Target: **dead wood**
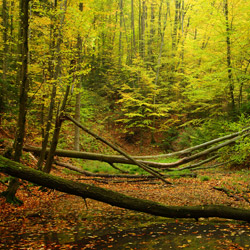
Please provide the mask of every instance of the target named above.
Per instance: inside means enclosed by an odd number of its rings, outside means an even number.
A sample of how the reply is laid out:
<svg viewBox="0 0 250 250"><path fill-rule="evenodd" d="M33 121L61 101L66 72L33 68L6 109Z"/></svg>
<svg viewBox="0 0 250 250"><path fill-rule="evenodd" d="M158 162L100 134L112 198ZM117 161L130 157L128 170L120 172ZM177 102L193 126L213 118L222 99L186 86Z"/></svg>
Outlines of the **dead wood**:
<svg viewBox="0 0 250 250"><path fill-rule="evenodd" d="M221 148L229 145L234 143L239 139L243 137L239 136L229 140L200 152L188 157L185 157L176 161L176 162L167 163L163 163L148 161L136 160L136 162L142 164L146 165L150 167L161 169L167 169L177 167L184 164L188 163L192 161L208 155L216 151ZM78 158L90 160L94 160L101 161L109 163L119 163L132 164L136 165L133 160L127 159L124 157L116 155L107 155L94 153L74 151L72 150L56 150L55 155L63 157ZM29 146L24 146L24 150L36 153L40 152L41 148L37 147Z"/></svg>
<svg viewBox="0 0 250 250"><path fill-rule="evenodd" d="M66 193L82 197L84 199L88 198L123 208L146 213L153 215L174 218L193 218L197 219L201 217L205 218L216 217L239 220L250 222L250 210L242 209L219 205L184 206L168 206L155 202L136 198L96 186L75 182L51 175L25 166L19 163L10 160L0 155L0 172L35 183L39 185Z"/></svg>
<svg viewBox="0 0 250 250"><path fill-rule="evenodd" d="M161 180L166 184L172 184L163 178L161 176L157 171L147 166L147 163L143 163L139 162L129 155L122 150L117 147L103 138L88 129L81 124L70 116L66 115L65 118L66 119L71 121L80 128L98 140L99 140L107 145L122 155L131 162L139 167L143 169L147 172Z"/></svg>
<svg viewBox="0 0 250 250"><path fill-rule="evenodd" d="M71 164L58 161L55 161L54 163L59 166L61 166L74 171L84 174L85 176L96 177L115 178L143 178L143 180L153 179L157 178L151 175L147 175L129 174L113 174L97 173L93 173L82 169L72 165ZM166 178L173 177L197 177L197 174L193 173L182 173L174 175L168 174L162 174L162 177Z"/></svg>

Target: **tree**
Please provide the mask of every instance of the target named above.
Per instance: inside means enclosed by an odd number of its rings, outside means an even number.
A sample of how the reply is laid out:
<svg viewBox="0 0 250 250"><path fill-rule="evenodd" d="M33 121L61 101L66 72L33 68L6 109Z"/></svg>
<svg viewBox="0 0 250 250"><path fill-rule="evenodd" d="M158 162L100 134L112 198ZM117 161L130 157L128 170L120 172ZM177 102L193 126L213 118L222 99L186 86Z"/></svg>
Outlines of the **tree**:
<svg viewBox="0 0 250 250"><path fill-rule="evenodd" d="M232 28L230 27L229 20L229 15L228 0L224 0L224 10L226 31L226 35L227 57L227 69L229 85L229 89L230 93L232 110L234 113L235 109L235 104L234 91L234 87L232 70L231 51L231 35L230 37L231 30Z"/></svg>
<svg viewBox="0 0 250 250"><path fill-rule="evenodd" d="M20 18L19 31L20 47L19 45L20 53L20 67L18 72L19 76L17 77L18 81L17 85L21 86L20 87L19 100L19 109L15 139L13 147L14 151L13 160L19 162L22 154L23 145L25 136L25 130L27 109L28 95L29 88L28 69L28 38L29 16L29 0L20 0ZM12 179L7 190L3 194L9 202L20 203L20 202L15 196L17 190L19 186L19 183L17 179Z"/></svg>
<svg viewBox="0 0 250 250"><path fill-rule="evenodd" d="M80 74L79 78L78 76L77 87L76 101L75 108L75 118L79 123L80 121L81 101L81 91L82 86L83 74ZM79 32L77 39L78 61L77 59L78 71L82 70L81 69L82 61L83 54L82 56L82 38L80 33ZM74 146L74 149L79 151L80 147L80 131L78 126L75 126ZM80 3L79 5L79 9L82 13L83 9L83 3Z"/></svg>
<svg viewBox="0 0 250 250"><path fill-rule="evenodd" d="M106 189L82 183L75 182L58 177L53 176L31 168L26 167L21 164L12 161L1 156L0 157L0 172L6 173L19 178L53 189L70 194L79 196L85 199L88 198L107 203L111 205L159 216L174 218L193 218L198 219L201 217L207 218L212 217L218 217L237 220L250 221L250 210L241 209L218 205L208 205L188 207L188 206L183 207L175 206L167 206L153 201L139 199Z"/></svg>
<svg viewBox="0 0 250 250"><path fill-rule="evenodd" d="M51 58L48 65L49 69L50 78L53 82L52 83L52 87L49 107L46 127L45 132L42 143L42 149L37 166L38 169L42 169L42 167L45 157L45 152L49 141L49 137L53 119L53 115L55 111L55 107L57 92L58 79L61 71L61 55L62 33L62 27L64 23L64 11L58 16L62 18L57 17L58 10L57 9L57 0L52 7L50 33L50 52L52 53ZM60 9L64 8L61 4ZM55 63L56 60L56 65Z"/></svg>
<svg viewBox="0 0 250 250"><path fill-rule="evenodd" d="M6 101L4 100L7 95L6 94L6 88L7 84L6 83L7 65L7 57L8 47L7 43L8 37L8 14L7 1L5 0L3 0L2 7L2 20L3 32L3 36L2 40L3 40L2 59L2 84L0 84L4 87L0 87L0 93L1 91L0 98L0 109L2 110L4 109L4 105ZM1 123L1 118L0 120L0 125Z"/></svg>

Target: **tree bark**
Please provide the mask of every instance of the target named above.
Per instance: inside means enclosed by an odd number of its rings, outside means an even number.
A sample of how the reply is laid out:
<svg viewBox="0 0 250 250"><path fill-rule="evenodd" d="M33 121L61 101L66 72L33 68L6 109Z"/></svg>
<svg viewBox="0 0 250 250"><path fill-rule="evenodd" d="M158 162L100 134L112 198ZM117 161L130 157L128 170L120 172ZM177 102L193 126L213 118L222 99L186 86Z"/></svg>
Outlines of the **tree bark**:
<svg viewBox="0 0 250 250"><path fill-rule="evenodd" d="M7 40L8 42L8 12L7 1L5 0L3 0L2 7L2 16L3 34L3 49L2 54L3 52L2 59L2 71L3 80L6 80L7 68L7 61L8 45ZM5 91L4 89L1 91Z"/></svg>
<svg viewBox="0 0 250 250"><path fill-rule="evenodd" d="M231 29L229 25L229 15L228 0L224 0L224 12L226 24L226 36L227 54L227 69L229 85L229 89L231 100L232 111L234 114L235 110L235 104L234 91L233 74L232 69L232 65L231 56L232 58L231 51Z"/></svg>
<svg viewBox="0 0 250 250"><path fill-rule="evenodd" d="M47 146L49 141L49 137L52 124L53 117L53 113L55 109L55 105L57 92L57 82L60 71L60 49L62 40L59 36L60 32L57 28L58 24L57 13L57 1L55 1L53 6L51 10L52 12L51 18L50 33L50 48L51 54L52 52L51 58L49 61L49 67L50 79L52 79L53 80L51 93L50 102L47 121L44 138L43 137L42 146L42 150L37 164L37 168L40 170L42 169L43 163L45 159L45 155ZM54 62L55 61L57 61L57 65L55 69Z"/></svg>
<svg viewBox="0 0 250 250"><path fill-rule="evenodd" d="M25 166L21 164L0 156L0 172L2 172L46 187L70 194L82 197L83 199L89 198L115 206L146 213L153 215L174 218L195 218L197 219L201 217L207 218L212 217L216 217L246 221L250 222L250 210L235 208L219 205L185 206L168 206L155 202L136 198L96 186L87 184L75 182L58 177L53 176Z"/></svg>
<svg viewBox="0 0 250 250"><path fill-rule="evenodd" d="M29 0L20 0L20 9L19 14L20 18L19 29L19 33L20 37L19 38L21 42L19 49L20 49L21 61L19 71L19 75L17 78L20 85L19 102L19 111L17 124L17 128L15 136L15 139L13 147L14 149L14 153L13 160L19 162L22 154L23 145L24 141L27 109L28 95L29 88L28 71L28 38L29 16L29 10L28 8L29 4ZM19 186L19 181L15 178L11 180L7 190L3 194L8 202L15 203L19 204L20 202L15 196L17 190Z"/></svg>
<svg viewBox="0 0 250 250"><path fill-rule="evenodd" d="M140 164L144 164L150 167L152 167L162 169L167 169L179 166L192 161L198 159L211 153L216 151L221 148L234 143L239 139L243 137L237 136L232 139L212 147L207 149L188 157L185 157L177 161L170 163L163 163L148 161L138 160L138 157L134 157L132 158L137 160L135 161ZM69 150L56 150L55 155L64 157L77 158L85 159L90 160L95 160L102 161L110 163L123 163L128 164L137 165L134 161L129 158L121 157L123 156L113 155L106 155L102 154L85 152L81 152ZM37 153L42 149L38 147L29 146L26 146L25 145L24 150Z"/></svg>
<svg viewBox="0 0 250 250"><path fill-rule="evenodd" d="M134 19L135 21L134 14L134 0L131 0L131 59L132 61L135 56L136 52L136 43L135 30L135 26Z"/></svg>
<svg viewBox="0 0 250 250"><path fill-rule="evenodd" d="M79 122L80 122L80 118L81 102L81 91L83 76L83 74L82 74L78 77L77 86L77 90L75 108L75 119ZM79 32L77 39L77 43L78 59L78 63L77 70L79 70L80 71L82 67L82 38ZM74 130L74 150L79 151L80 149L80 129L79 127L75 125ZM79 9L82 13L83 9L83 3L80 3L79 5Z"/></svg>
<svg viewBox="0 0 250 250"><path fill-rule="evenodd" d="M64 111L66 104L67 99L69 92L69 83L66 88L66 91L64 97L63 103L60 110L57 115L55 124L55 128L51 144L50 151L47 158L45 166L43 170L48 173L50 172L53 161L54 156L54 152L56 149L59 137L62 121L61 116L61 112ZM60 11L62 11L60 23L60 29L57 31L59 32L56 49L58 54L57 59L57 63L55 71L55 75L54 79L57 80L61 70L61 54L60 49L61 51L61 45L63 41L62 33L62 29L64 22L65 14L67 7L67 0L64 0L64 2L62 2L60 7Z"/></svg>
<svg viewBox="0 0 250 250"><path fill-rule="evenodd" d="M121 66L123 54L122 49L122 37L123 37L122 33L123 33L122 29L123 11L123 0L119 0L119 5L120 13L119 17L120 15L120 25L119 40L119 62L118 60L119 66Z"/></svg>
<svg viewBox="0 0 250 250"><path fill-rule="evenodd" d="M160 174L156 171L147 166L147 162L143 163L137 161L129 155L122 150L118 148L111 143L107 141L101 137L91 131L85 127L83 126L71 117L66 115L65 118L66 119L72 121L75 125L79 126L82 130L86 132L98 140L99 140L107 145L117 152L124 156L124 157L135 165L136 165L152 175L161 180L165 183L168 184L172 184L163 178L162 178Z"/></svg>
<svg viewBox="0 0 250 250"><path fill-rule="evenodd" d="M77 167L67 163L56 161L55 160L55 164L59 166L64 167L68 169L72 170L85 175L86 176L96 177L115 178L128 178L145 179L143 180L152 179L156 179L156 177L151 175L147 175L129 174L112 174L98 173L94 173L84 170L81 169ZM197 174L193 173L187 174L183 173L185 174L179 174L175 176L182 177L197 177ZM166 178L173 177L173 175L168 174L166 175L162 175L162 177Z"/></svg>
<svg viewBox="0 0 250 250"><path fill-rule="evenodd" d="M8 94L7 89L8 84L6 80L7 80L7 70L8 66L7 62L8 46L8 12L7 1L5 0L3 0L2 5L2 43L3 47L1 53L2 51L2 57L1 61L2 65L2 79L0 89L0 112L3 112L4 109L6 109L5 105L7 101L6 99ZM1 124L1 116L0 118L0 126Z"/></svg>

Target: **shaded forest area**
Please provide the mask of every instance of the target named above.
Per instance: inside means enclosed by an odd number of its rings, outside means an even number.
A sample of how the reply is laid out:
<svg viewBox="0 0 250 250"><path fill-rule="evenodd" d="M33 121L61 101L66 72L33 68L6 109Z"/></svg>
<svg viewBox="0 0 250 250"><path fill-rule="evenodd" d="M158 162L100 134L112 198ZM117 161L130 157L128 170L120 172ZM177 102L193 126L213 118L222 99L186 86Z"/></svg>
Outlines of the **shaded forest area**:
<svg viewBox="0 0 250 250"><path fill-rule="evenodd" d="M97 210L103 211L99 201L118 207L119 212L127 209L170 218L192 218L197 219L215 217L245 221L247 226L250 220L249 209L249 161L250 157L249 122L250 103L249 98L250 30L250 3L242 0L217 0L213 1L191 0L95 0L91 1L45 0L1 0L0 39L1 43L0 88L0 145L1 225L13 231L9 223L17 218L23 222L35 217L38 224L44 223L44 218L53 221L56 211L51 218L47 210L42 215L42 204L38 211L22 203L35 200L36 205L44 190L52 204L52 191L57 199L66 196L71 203L76 202L66 194L71 194L82 197L82 204L88 211L88 199L94 199L89 204L97 204ZM181 189L187 199L170 202L167 191L172 195L181 195ZM84 223L78 211L73 217L72 224ZM209 182L204 192L211 194L210 198L205 199L201 188L205 182ZM12 209L5 201L20 205L19 209L13 207L14 215L9 214ZM60 214L65 222L69 212L67 209ZM8 247L8 233L4 233L7 238L0 246ZM189 192L194 187L195 196ZM36 229L28 223L31 231ZM163 194L154 197L158 191ZM222 183L223 175L226 181Z"/></svg>

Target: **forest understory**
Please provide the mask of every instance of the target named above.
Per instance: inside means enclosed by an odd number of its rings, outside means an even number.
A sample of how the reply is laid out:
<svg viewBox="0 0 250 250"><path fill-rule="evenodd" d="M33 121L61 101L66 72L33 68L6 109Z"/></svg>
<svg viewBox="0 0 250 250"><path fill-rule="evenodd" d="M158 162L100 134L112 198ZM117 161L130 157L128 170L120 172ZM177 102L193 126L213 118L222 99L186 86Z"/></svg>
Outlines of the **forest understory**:
<svg viewBox="0 0 250 250"><path fill-rule="evenodd" d="M16 206L6 203L4 198L0 198L1 211L0 216L0 230L1 236L0 249L116 249L121 243L121 238L127 238L123 244L127 246L123 249L155 249L146 247L151 236L151 242L167 233L173 225L175 229L181 227L179 234L189 233L190 225L198 229L192 233L198 239L215 237L216 242L221 245L214 249L249 249L249 245L245 241L241 242L234 241L229 237L240 234L250 237L250 228L248 223L216 218L205 219L201 218L198 222L193 219L168 219L149 215L116 207L89 199L84 200L78 197L40 187L23 180L16 196L23 201L23 206ZM187 206L217 204L246 209L250 209L250 188L249 184L250 170L246 168L242 169L227 169L223 166L213 169L196 171L197 177L190 177L168 178L172 185L167 185L158 180L148 180L120 178L108 178L87 177L71 171L64 171L56 165L51 174L79 182L90 184L109 189L134 197L155 201L166 205ZM26 158L22 160L24 164L35 168L36 160L27 152ZM175 248L191 247L190 236L185 244L183 240L175 242ZM0 193L6 189L7 183L1 182L0 187ZM204 227L212 227L216 227L207 231L208 235L204 235ZM159 233L157 229L152 227L165 227ZM205 248L199 248L195 242L197 249L210 249L203 244ZM1 153L6 149L2 142ZM1 181L7 176L1 173ZM144 237L140 242L135 244L140 237ZM65 157L62 161L69 162ZM91 169L91 162L88 163Z"/></svg>
<svg viewBox="0 0 250 250"><path fill-rule="evenodd" d="M6 203L2 197L0 200L1 204L0 227L1 238L0 249L106 249L104 248L96 248L100 243L98 241L99 237L108 234L116 233L154 225L173 223L177 226L187 222L199 225L208 224L215 224L219 227L226 225L231 227L222 230L235 234L240 230L250 236L250 227L248 223L236 223L235 221L215 218L209 219L200 219L199 223L192 219L180 219L176 220L152 216L111 206L103 203L88 199L85 202L82 198L62 193L57 191L53 191L34 186L27 182L22 182L21 188L19 188L17 195L24 203L22 206L14 206ZM142 182L130 181L126 179L116 179L108 180L87 178L82 176L65 174L58 170L53 170L52 174L82 182L96 185L136 197L147 199L162 203L166 205L188 205L221 204L234 207L240 207L249 209L250 192L249 187L249 183L250 171L236 171L226 172L222 169L215 171L199 171L197 178L178 178L171 181L175 186L168 186L156 181ZM221 242L232 248L217 248L220 249L249 249L249 245L239 246L236 248L234 243L225 237L221 237ZM113 243L112 238L108 238L100 242L110 248L111 248ZM4 191L6 185L0 184L0 191ZM229 194L217 189L221 188L228 190ZM134 232L134 237L139 233ZM86 239L84 243L82 239Z"/></svg>

